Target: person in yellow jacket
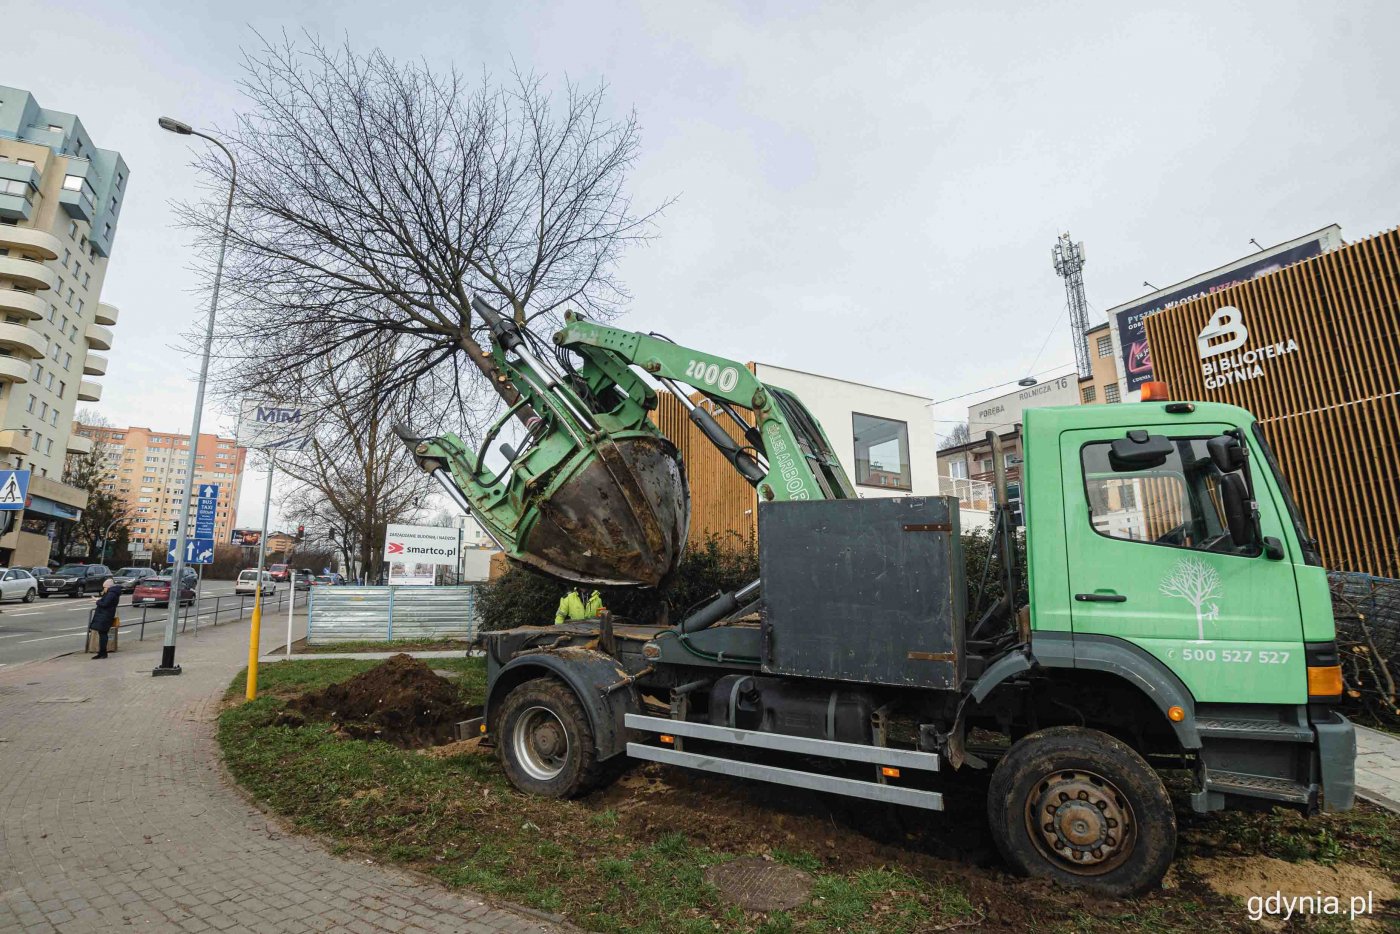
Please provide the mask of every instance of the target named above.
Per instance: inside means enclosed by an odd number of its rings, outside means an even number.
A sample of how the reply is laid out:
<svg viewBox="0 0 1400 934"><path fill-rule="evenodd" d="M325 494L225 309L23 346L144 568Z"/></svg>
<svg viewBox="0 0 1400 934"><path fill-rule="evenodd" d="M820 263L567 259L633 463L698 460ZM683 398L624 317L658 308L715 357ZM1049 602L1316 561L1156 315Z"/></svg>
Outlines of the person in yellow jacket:
<svg viewBox="0 0 1400 934"><path fill-rule="evenodd" d="M568 621L597 617L603 608L602 598L598 591L594 590L585 603L581 588L575 587L567 592L560 600L554 622L558 624Z"/></svg>

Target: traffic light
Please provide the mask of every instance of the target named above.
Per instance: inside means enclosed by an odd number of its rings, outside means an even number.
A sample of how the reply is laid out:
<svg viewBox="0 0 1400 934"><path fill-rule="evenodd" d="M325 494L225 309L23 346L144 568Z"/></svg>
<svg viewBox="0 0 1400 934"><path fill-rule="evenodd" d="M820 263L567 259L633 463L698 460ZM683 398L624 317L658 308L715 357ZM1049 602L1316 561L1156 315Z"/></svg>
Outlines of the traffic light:
<svg viewBox="0 0 1400 934"><path fill-rule="evenodd" d="M303 541L305 533L305 525L298 525L296 535L296 541L299 542Z"/></svg>

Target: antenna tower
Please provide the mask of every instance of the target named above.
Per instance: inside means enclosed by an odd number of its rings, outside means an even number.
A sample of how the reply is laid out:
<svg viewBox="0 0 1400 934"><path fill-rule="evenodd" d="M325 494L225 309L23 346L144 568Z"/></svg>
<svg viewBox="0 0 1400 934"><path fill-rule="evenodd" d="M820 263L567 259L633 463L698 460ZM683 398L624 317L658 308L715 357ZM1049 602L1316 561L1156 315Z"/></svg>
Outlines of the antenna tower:
<svg viewBox="0 0 1400 934"><path fill-rule="evenodd" d="M1061 233L1051 252L1055 273L1064 278L1078 374L1081 379L1091 376L1091 362L1087 344L1088 312L1082 273L1086 258L1083 242L1073 243L1069 233Z"/></svg>

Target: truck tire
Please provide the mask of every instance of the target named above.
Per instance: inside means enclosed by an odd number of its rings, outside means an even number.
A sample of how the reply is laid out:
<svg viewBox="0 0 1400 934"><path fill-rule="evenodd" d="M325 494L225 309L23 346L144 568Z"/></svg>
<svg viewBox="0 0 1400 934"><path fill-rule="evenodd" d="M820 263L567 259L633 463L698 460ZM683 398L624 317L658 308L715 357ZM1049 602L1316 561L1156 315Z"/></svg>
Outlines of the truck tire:
<svg viewBox="0 0 1400 934"><path fill-rule="evenodd" d="M515 787L524 792L548 797L567 798L582 795L604 781L609 771L597 758L597 750L591 725L583 706L569 687L553 677L542 677L519 684L504 699L497 722L497 748L506 776Z"/></svg>
<svg viewBox="0 0 1400 934"><path fill-rule="evenodd" d="M988 813L992 834L1004 858L1017 872L1122 897L1157 887L1171 862L1176 842L1176 823L1171 801L1158 774L1130 747L1105 733L1092 729L1060 726L1034 732L1014 744L992 774L988 796Z"/></svg>

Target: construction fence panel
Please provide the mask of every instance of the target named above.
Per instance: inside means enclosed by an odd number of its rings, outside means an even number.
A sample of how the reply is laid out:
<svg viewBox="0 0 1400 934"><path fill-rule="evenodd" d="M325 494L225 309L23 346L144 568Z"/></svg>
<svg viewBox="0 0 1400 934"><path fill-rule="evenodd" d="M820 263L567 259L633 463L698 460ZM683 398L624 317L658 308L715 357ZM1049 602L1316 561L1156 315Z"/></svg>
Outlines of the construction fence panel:
<svg viewBox="0 0 1400 934"><path fill-rule="evenodd" d="M355 586L318 588L312 590L308 620L307 644L320 645L359 641L470 639L478 632L480 623L477 585L455 586Z"/></svg>

